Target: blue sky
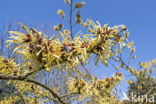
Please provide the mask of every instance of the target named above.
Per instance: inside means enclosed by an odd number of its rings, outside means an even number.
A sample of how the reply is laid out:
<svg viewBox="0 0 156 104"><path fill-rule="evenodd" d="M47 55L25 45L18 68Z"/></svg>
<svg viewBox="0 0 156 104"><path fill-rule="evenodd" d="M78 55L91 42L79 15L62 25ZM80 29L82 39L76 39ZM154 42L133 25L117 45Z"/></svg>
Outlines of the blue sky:
<svg viewBox="0 0 156 104"><path fill-rule="evenodd" d="M84 0L87 2L86 3L85 7L81 10L82 16L86 19L87 17L96 20L100 21L101 24L109 23L111 26L116 25L124 24L128 27L130 34L130 40L134 40L135 41L137 61L147 61L156 58L156 25L156 0ZM10 21L14 21L21 22L24 24L34 25L35 24L49 24L53 25L58 24L61 19L56 13L59 8L68 11L69 9L64 2L64 0L0 0L0 27L4 25L8 20ZM100 75L101 73L99 70L98 74ZM76 0L74 1L78 1L80 0Z"/></svg>

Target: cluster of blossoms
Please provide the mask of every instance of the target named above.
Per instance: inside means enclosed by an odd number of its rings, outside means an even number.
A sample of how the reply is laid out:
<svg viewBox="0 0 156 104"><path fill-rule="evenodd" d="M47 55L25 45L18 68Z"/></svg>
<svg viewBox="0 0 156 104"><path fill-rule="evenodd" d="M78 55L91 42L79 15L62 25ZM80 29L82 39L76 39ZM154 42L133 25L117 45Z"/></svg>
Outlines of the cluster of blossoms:
<svg viewBox="0 0 156 104"><path fill-rule="evenodd" d="M142 90L142 86L143 86L148 83L149 86L153 84L153 82L154 84L156 80L155 79L154 72L155 74L155 68L156 62L155 64L156 60L156 59L152 59L154 60L146 62L138 63L140 67L140 70L137 70L133 68L131 68L132 74L136 76L136 77L140 82L139 81L140 85L139 84L138 89ZM135 84L134 83L134 81L130 80L126 81L131 85ZM147 80L148 80L148 82L144 82Z"/></svg>
<svg viewBox="0 0 156 104"><path fill-rule="evenodd" d="M19 95L17 94L20 93L22 97L22 98L25 102L27 104L31 103L28 101L30 101L35 104L35 103L40 104L42 103L40 102L47 102L50 100L46 98L48 97L52 97L52 94L48 91L44 89L39 86L36 85L32 83L21 81L9 81L8 83L14 84L15 88L16 86L17 92L16 91L15 95ZM20 96L17 96L18 100L16 101L20 100ZM23 95L25 94L26 92L28 96ZM24 86L24 88L22 87L20 86Z"/></svg>
<svg viewBox="0 0 156 104"><path fill-rule="evenodd" d="M95 81L90 82L90 83L86 81L83 79L76 78L70 81L69 85L69 89L72 94L80 94L82 99L87 97L92 98L91 101L88 101L88 103L92 101L95 100L93 101L99 104L105 104L109 102L111 102L113 104L117 104L117 101L116 96L111 94L113 90L113 89L122 79L122 74L118 72L117 72L114 77L109 78L105 78L101 80L97 79L93 80Z"/></svg>
<svg viewBox="0 0 156 104"><path fill-rule="evenodd" d="M136 95L136 101L140 103L140 95L144 95L148 97L151 96L153 97L153 102L154 102L155 92L156 91L155 88L156 83L155 74L156 59L154 59L154 60L146 62L139 63L140 68L138 69L140 70L137 70L133 68L132 74L135 75L136 79L130 80L127 81L129 85L129 99L131 99L131 93L133 93L133 95ZM145 101L146 100L145 97L142 101L144 100L145 103L146 102L147 104L147 101ZM154 104L154 103L150 103L153 104Z"/></svg>
<svg viewBox="0 0 156 104"><path fill-rule="evenodd" d="M13 95L13 96L8 97L4 99L1 101L0 102L2 104L15 104L17 100L18 102L19 98L17 95Z"/></svg>
<svg viewBox="0 0 156 104"><path fill-rule="evenodd" d="M136 68L131 67L130 71L131 73L131 74L135 75L138 79L142 77L144 77L146 79L150 78L149 77L149 75L153 75L155 70L154 68L156 64L156 62L155 64L156 59L154 59L151 61L139 63L138 64L140 67L140 71L135 69ZM129 79L128 83L131 84L134 82L130 80ZM152 83L154 81L154 77L151 77L152 81L151 79Z"/></svg>
<svg viewBox="0 0 156 104"><path fill-rule="evenodd" d="M81 34L77 34L73 40L71 39L70 34L64 33L66 31L62 32L59 32L62 38L61 41L58 37L54 38L53 37L49 38L48 37L44 35L42 37L41 33L32 28L30 30L25 26L21 24L24 29L28 33L23 33L15 31L10 31L12 40L8 40L8 42L18 44L18 48L17 46L14 51L15 51L19 54L21 54L27 66L32 66L31 63L35 64L37 66L42 67L47 70L51 70L52 68L51 67L59 68L62 67L62 69L71 69L80 63L78 61L87 62L87 60L92 54L96 54L103 64L107 65L107 60L114 56L115 56L115 54L119 53L117 46L119 42L120 47L123 48L126 41L127 31L126 27L122 26L121 27L121 28L116 26L114 27L108 27L105 24L103 28L100 24L96 25L93 21L90 21L91 26L94 28L90 29L91 34L88 34L81 36ZM124 34L126 35L122 36L120 33L122 32L125 31ZM115 53L111 52L114 47L115 49Z"/></svg>
<svg viewBox="0 0 156 104"><path fill-rule="evenodd" d="M0 74L12 75L16 75L24 72L23 71L23 70L18 68L17 66L18 66L15 62L10 59L7 59L0 56Z"/></svg>
<svg viewBox="0 0 156 104"><path fill-rule="evenodd" d="M146 69L147 69L151 68L152 64L151 62L142 62L144 63L139 63L140 66Z"/></svg>

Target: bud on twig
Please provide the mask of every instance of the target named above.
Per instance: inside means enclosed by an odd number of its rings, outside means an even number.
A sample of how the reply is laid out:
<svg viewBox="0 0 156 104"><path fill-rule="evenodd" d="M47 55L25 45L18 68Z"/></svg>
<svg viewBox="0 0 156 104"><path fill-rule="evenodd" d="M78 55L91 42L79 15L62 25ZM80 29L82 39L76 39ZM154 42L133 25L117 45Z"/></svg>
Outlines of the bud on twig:
<svg viewBox="0 0 156 104"><path fill-rule="evenodd" d="M66 4L70 4L72 2L69 0L64 0Z"/></svg>
<svg viewBox="0 0 156 104"><path fill-rule="evenodd" d="M82 8L85 4L84 0L83 2L75 3L75 8Z"/></svg>

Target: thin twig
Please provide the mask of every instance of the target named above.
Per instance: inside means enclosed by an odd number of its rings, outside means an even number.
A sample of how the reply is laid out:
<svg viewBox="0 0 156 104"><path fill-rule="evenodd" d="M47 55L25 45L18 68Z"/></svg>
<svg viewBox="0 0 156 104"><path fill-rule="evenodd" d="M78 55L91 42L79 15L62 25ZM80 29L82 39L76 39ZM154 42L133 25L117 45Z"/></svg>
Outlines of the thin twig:
<svg viewBox="0 0 156 104"><path fill-rule="evenodd" d="M72 19L73 7L73 0L71 0L70 9L70 22L69 20L70 24L70 28L71 34L70 34L73 40L73 30L72 23Z"/></svg>

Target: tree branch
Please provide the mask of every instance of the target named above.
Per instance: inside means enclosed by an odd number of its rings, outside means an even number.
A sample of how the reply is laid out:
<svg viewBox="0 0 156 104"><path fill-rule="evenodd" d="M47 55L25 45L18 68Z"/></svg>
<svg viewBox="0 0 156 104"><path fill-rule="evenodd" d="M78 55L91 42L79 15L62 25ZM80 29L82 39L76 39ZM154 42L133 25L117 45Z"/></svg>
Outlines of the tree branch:
<svg viewBox="0 0 156 104"><path fill-rule="evenodd" d="M72 22L72 18L73 8L72 10L73 6L72 8L73 4L73 0L71 0L70 9L70 18L69 23L70 21L70 26L71 36L73 40L73 35Z"/></svg>
<svg viewBox="0 0 156 104"><path fill-rule="evenodd" d="M5 75L1 75L0 73L0 79L7 80L17 80L24 81L28 82L33 83L44 88L49 91L50 91L53 96L56 97L61 104L66 104L60 97L58 94L53 91L50 87L43 84L36 80L29 78L28 78L24 76L15 76Z"/></svg>

